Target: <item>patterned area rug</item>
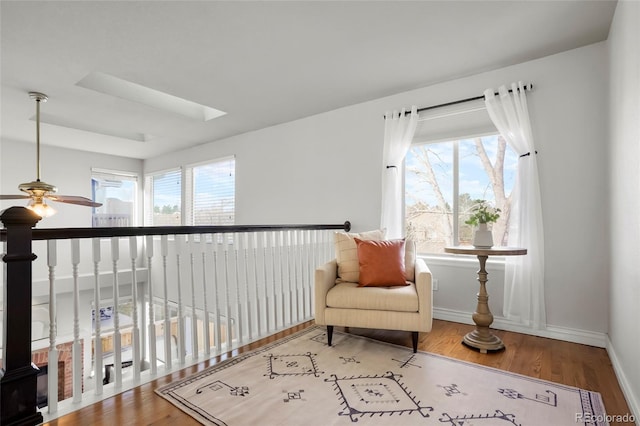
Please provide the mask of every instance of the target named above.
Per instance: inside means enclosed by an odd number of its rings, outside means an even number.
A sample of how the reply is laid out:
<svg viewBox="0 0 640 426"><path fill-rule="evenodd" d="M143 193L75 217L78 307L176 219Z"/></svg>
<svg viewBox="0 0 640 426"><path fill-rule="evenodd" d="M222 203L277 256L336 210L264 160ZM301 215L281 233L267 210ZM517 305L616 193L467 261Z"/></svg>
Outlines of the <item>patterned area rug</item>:
<svg viewBox="0 0 640 426"><path fill-rule="evenodd" d="M370 425L439 425L464 426L477 425L604 425L606 417L600 394L423 352L414 354L411 349L335 331L332 348L327 346L325 328L311 327L267 346L225 361L180 381L156 389L157 393L202 423L209 425L347 425L356 423Z"/></svg>

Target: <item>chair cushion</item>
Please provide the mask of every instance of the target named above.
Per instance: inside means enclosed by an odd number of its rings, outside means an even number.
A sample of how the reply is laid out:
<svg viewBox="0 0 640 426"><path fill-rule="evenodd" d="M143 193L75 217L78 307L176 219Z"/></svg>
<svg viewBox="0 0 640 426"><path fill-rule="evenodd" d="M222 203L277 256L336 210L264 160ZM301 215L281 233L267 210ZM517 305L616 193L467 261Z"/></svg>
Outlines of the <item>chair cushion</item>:
<svg viewBox="0 0 640 426"><path fill-rule="evenodd" d="M365 241L355 237L359 263L359 286L388 286L407 285L405 274L405 240Z"/></svg>
<svg viewBox="0 0 640 426"><path fill-rule="evenodd" d="M357 247L354 238L358 238L362 240L380 240L384 239L385 230L374 230L365 232L357 233L335 232L334 236L335 244L335 252L338 269L337 278L336 282L353 282L357 283L359 280L359 265L357 251Z"/></svg>
<svg viewBox="0 0 640 426"><path fill-rule="evenodd" d="M382 287L359 287L357 283L343 282L345 283L339 283L332 287L327 294L326 301L328 308L356 309L407 312L418 312L418 298L414 282L404 286Z"/></svg>

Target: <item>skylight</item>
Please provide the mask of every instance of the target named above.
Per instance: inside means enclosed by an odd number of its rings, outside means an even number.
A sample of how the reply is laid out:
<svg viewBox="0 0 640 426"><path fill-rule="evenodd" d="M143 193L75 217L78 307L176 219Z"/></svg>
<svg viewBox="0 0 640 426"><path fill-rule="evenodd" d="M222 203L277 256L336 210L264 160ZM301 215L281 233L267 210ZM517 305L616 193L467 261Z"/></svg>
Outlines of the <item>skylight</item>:
<svg viewBox="0 0 640 426"><path fill-rule="evenodd" d="M121 79L105 73L98 72L94 72L89 74L83 79L76 83L76 85L102 93L117 97L181 115L203 122L225 115L227 113L211 107L203 105L134 83Z"/></svg>

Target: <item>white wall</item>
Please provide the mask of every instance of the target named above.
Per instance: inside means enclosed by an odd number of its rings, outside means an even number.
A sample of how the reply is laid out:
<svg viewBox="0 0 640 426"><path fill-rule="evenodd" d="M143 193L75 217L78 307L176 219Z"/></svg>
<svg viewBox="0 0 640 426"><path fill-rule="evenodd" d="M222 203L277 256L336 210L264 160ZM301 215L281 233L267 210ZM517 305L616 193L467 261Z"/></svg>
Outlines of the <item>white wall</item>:
<svg viewBox="0 0 640 426"><path fill-rule="evenodd" d="M611 256L611 273L608 280L610 284L609 351L628 402L636 417L640 420L640 265L640 222L638 218L640 186L640 58L640 2L619 1L608 40L610 69L610 131L609 136L610 160Z"/></svg>
<svg viewBox="0 0 640 426"><path fill-rule="evenodd" d="M145 161L145 172L151 172L235 153L237 161L237 222L243 224L284 223L339 223L348 219L357 231L378 227L380 213L381 159L384 111L411 105L426 106L482 94L484 89L519 80L530 81L536 87L528 97L538 151L545 227L546 302L549 324L567 329L583 330L604 336L608 327L608 272L606 159L607 155L606 132L606 47L603 42L561 54L356 105L211 143ZM459 310L461 306L448 305L448 301L471 300L467 305L472 310L475 306L475 277L462 270L453 272L440 265L433 267L436 278L441 274L440 290L435 296L436 307ZM491 302L494 313L501 313L501 296L496 296ZM490 281L490 293L502 291L500 282Z"/></svg>

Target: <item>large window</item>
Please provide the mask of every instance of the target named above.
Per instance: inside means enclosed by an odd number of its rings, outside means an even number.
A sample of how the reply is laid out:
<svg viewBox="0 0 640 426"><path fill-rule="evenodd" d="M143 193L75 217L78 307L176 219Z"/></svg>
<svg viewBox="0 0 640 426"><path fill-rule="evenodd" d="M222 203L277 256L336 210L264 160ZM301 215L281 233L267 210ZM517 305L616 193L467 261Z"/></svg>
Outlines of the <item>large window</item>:
<svg viewBox="0 0 640 426"><path fill-rule="evenodd" d="M482 199L502 210L500 219L493 226L493 236L495 244L500 245L507 243L510 216L511 194L517 171L517 156L501 136L494 134L487 136L480 136L450 140L442 142L413 144L408 153L405 162L405 215L408 237L415 239L418 251L422 253L443 253L444 246L460 244L471 245L473 228L465 223L475 200Z"/></svg>
<svg viewBox="0 0 640 426"><path fill-rule="evenodd" d="M147 208L146 223L153 226L182 225L230 225L235 223L235 157L230 157L224 158L148 176L146 180L145 192L147 199Z"/></svg>
<svg viewBox="0 0 640 426"><path fill-rule="evenodd" d="M93 169L91 179L93 200L102 204L102 206L93 209L92 222L92 227L104 227L135 226L137 221L137 208L138 176L131 173L101 170Z"/></svg>
<svg viewBox="0 0 640 426"><path fill-rule="evenodd" d="M146 223L153 226L178 226L182 225L182 171L179 169L153 175L147 177L145 184L145 191L148 197Z"/></svg>
<svg viewBox="0 0 640 426"><path fill-rule="evenodd" d="M187 204L190 210L190 225L232 225L235 221L235 158L229 157L202 164L196 165L187 169L188 182L186 191L188 195Z"/></svg>

